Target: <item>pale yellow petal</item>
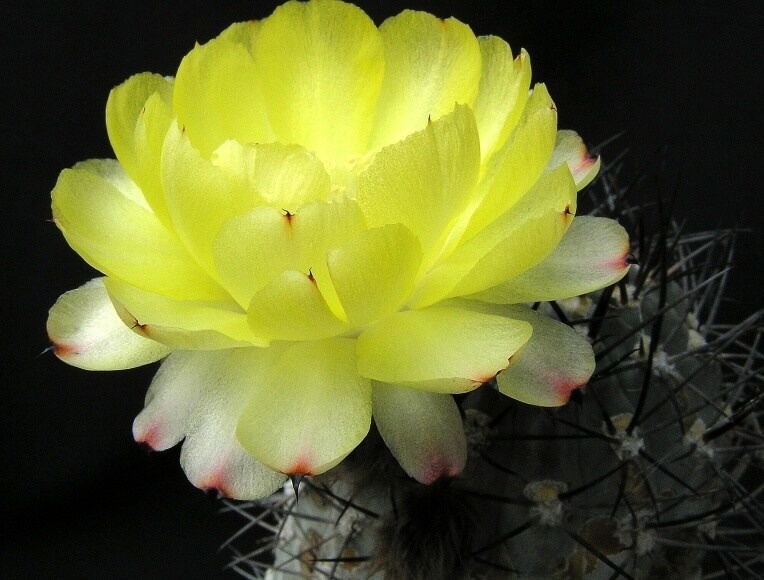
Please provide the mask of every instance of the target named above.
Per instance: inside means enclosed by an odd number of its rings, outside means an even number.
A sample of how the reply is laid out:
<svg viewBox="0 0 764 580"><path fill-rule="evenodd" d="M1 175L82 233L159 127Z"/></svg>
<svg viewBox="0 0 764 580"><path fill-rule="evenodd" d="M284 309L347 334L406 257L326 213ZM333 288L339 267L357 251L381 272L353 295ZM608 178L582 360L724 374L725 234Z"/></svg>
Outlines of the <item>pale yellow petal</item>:
<svg viewBox="0 0 764 580"><path fill-rule="evenodd" d="M516 125L522 114L528 98L531 76L530 58L524 50L513 59L510 47L504 40L494 36L478 37L482 58L482 73L477 97L474 106L474 112L480 135L481 152L483 160L487 159L506 142L507 138Z"/></svg>
<svg viewBox="0 0 764 580"><path fill-rule="evenodd" d="M355 359L355 341L344 337L323 341L293 343L271 368L264 382L252 387L250 400L239 422L237 436L242 446L254 456L274 470L293 475L317 475L336 465L362 441L370 428L371 416L371 383L357 374Z"/></svg>
<svg viewBox="0 0 764 580"><path fill-rule="evenodd" d="M120 319L105 289L102 278L97 278L76 289L62 295L50 310L47 325L47 331L57 357L71 365L89 370L117 370L137 367L159 360L170 352L166 346L136 334Z"/></svg>
<svg viewBox="0 0 764 580"><path fill-rule="evenodd" d="M250 330L245 312L231 301L217 302L194 300L177 300L142 290L113 278L106 278L105 284L120 317L133 331L175 349L200 350L209 350L256 345L266 346L268 342L255 337Z"/></svg>
<svg viewBox="0 0 764 580"><path fill-rule="evenodd" d="M297 143L314 151L324 160L344 161L351 155L365 152L374 117L374 112L385 64L379 34L373 23L361 9L349 4L326 0L319 2L288 2L276 9L272 15L263 21L254 46L254 60L257 76L268 110L269 119L277 139L284 143Z"/></svg>
<svg viewBox="0 0 764 580"><path fill-rule="evenodd" d="M452 111L457 103L471 105L477 94L481 71L481 56L478 41L469 27L453 18L444 20L427 13L407 10L385 21L379 28L384 43L385 75L380 96L371 148L376 149L400 140L412 133L424 129L428 122Z"/></svg>
<svg viewBox="0 0 764 580"><path fill-rule="evenodd" d="M69 243L87 262L105 274L119 278L145 290L178 299L224 300L228 295L197 264L173 232L165 228L153 212L137 201L134 186L121 173L120 167L113 161L98 161L76 166L62 172L52 193L52 206L54 219Z"/></svg>

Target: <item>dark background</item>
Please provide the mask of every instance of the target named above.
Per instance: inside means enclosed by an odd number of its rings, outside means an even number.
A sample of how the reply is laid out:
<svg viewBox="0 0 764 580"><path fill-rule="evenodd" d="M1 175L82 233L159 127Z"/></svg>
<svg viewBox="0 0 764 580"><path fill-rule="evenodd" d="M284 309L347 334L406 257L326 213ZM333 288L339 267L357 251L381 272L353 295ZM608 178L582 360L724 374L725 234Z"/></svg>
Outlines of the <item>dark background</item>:
<svg viewBox="0 0 764 580"><path fill-rule="evenodd" d="M67 246L50 220L49 193L60 170L86 158L111 156L104 124L104 105L109 90L133 73L147 70L170 75L195 41L205 42L231 22L269 15L277 2L248 0L88 2L76 0L65 2L10 2L0 7L0 63L4 88L0 89L2 249L4 343L0 403L0 578L202 578L219 576L228 556L217 549L239 523L235 517L218 515L220 504L189 485L179 467L177 450L147 455L132 440L130 430L154 368L115 373L90 373L71 368L42 351L48 346L44 328L47 311L59 295L95 275ZM560 127L576 128L592 146L625 131L604 153L612 158L628 147L624 176L644 175L651 188L679 194L677 215L686 220L688 231L738 225L754 230L742 239L726 316L737 319L761 306L761 236L759 203L762 156L762 46L764 15L761 1L524 1L410 2L360 2L378 23L406 7L426 9L443 17L453 15L470 24L477 34L496 34L531 53L535 80L546 82L560 112Z"/></svg>

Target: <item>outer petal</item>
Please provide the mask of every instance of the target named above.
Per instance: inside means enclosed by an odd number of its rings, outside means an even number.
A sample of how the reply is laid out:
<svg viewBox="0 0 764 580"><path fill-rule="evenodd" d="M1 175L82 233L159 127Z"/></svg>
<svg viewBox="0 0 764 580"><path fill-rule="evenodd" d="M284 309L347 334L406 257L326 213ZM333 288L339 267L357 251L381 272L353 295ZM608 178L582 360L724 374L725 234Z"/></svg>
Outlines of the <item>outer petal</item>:
<svg viewBox="0 0 764 580"><path fill-rule="evenodd" d="M223 366L230 356L230 352L221 350L208 352L175 351L163 361L148 390L143 409L133 422L133 435L136 441L147 445L156 451L162 451L173 447L185 437L189 419L203 393L216 382L222 371Z"/></svg>
<svg viewBox="0 0 764 580"><path fill-rule="evenodd" d="M581 216L574 219L565 235L552 253L536 266L498 286L477 294L473 298L489 302L502 303L522 303L563 299L588 293L617 282L628 272L629 239L625 230L614 220L599 217Z"/></svg>
<svg viewBox="0 0 764 580"><path fill-rule="evenodd" d="M240 347L253 345L265 346L268 342L254 336L248 326L245 312L230 302L177 301L164 296L147 292L113 278L107 278L105 284L119 315L123 322L139 334L176 349L205 350Z"/></svg>
<svg viewBox="0 0 764 580"><path fill-rule="evenodd" d="M452 396L421 391L374 381L372 393L373 414L375 423L385 443L406 473L423 484L431 484L443 477L454 477L462 471L466 463L467 445L459 410Z"/></svg>
<svg viewBox="0 0 764 580"><path fill-rule="evenodd" d="M422 257L420 243L403 224L392 224L366 231L340 248L330 251L327 257L328 270L348 320L356 326L368 323L399 309L411 294Z"/></svg>
<svg viewBox="0 0 764 580"><path fill-rule="evenodd" d="M473 215L465 235L468 238L480 231L520 200L536 182L547 164L553 150L556 136L557 111L544 84L536 84L526 106L522 117L502 149L497 152L491 160L480 185L482 198L482 202Z"/></svg>
<svg viewBox="0 0 764 580"><path fill-rule="evenodd" d="M173 117L171 104L173 92L173 82L157 74L143 73L132 77L111 91L106 108L106 123L110 141L118 159L125 170L138 185L145 195L153 211L164 225L170 224L164 200L160 174L160 158L165 135Z"/></svg>
<svg viewBox="0 0 764 580"><path fill-rule="evenodd" d="M552 156L546 170L554 169L563 163L567 163L576 184L578 191L587 185L596 177L600 167L600 157L595 158L590 156L586 147L579 135L573 131L567 130L560 130L557 134L555 146Z"/></svg>
<svg viewBox="0 0 764 580"><path fill-rule="evenodd" d="M294 343L273 367L264 384L253 391L250 401L239 423L237 435L242 445L253 455L275 470L289 474L319 474L336 465L358 445L368 432L371 419L371 383L357 374L355 354L355 340L336 338L325 341Z"/></svg>
<svg viewBox="0 0 764 580"><path fill-rule="evenodd" d="M278 140L285 143L297 143L317 152L325 161L347 162L349 154L365 153L385 64L380 37L375 25L362 10L349 4L332 1L318 2L289 2L279 7L262 24L259 35L255 38L254 57L256 72L267 104L269 119Z"/></svg>
<svg viewBox="0 0 764 580"><path fill-rule="evenodd" d="M399 223L403 224L418 237L425 252L425 263L429 263L434 255L439 254L448 235L472 197L480 162L480 142L473 115L467 107L459 106L454 112L428 124L426 128L409 136L405 140L385 148L377 154L372 164L360 177L356 199L371 227Z"/></svg>
<svg viewBox="0 0 764 580"><path fill-rule="evenodd" d="M425 127L429 119L434 120L453 110L455 103L471 104L476 96L481 72L480 49L476 38L468 26L452 18L444 20L423 12L406 11L385 21L379 28L384 44L385 76L377 109L376 124L371 145L372 150L399 141L408 135Z"/></svg>
<svg viewBox="0 0 764 580"><path fill-rule="evenodd" d="M520 118L528 98L531 76L530 58L524 50L513 60L510 46L503 40L495 36L478 37L482 59L482 72L478 94L473 108L479 130L482 159L488 159L492 153L502 146Z"/></svg>
<svg viewBox="0 0 764 580"><path fill-rule="evenodd" d="M531 326L525 322L476 312L461 308L431 307L423 310L399 312L381 320L363 333L358 340L358 370L362 376L385 382L428 388L428 381L433 381L434 390L442 390L442 379L449 379L454 392L465 392L490 379L498 372L506 367L510 356L527 341L531 333Z"/></svg>
<svg viewBox="0 0 764 580"><path fill-rule="evenodd" d="M122 321L117 314L104 286L102 278L95 278L77 289L64 293L51 308L47 323L48 336L54 345L54 353L63 361L77 367L89 370L115 370L132 368L153 362L167 355L170 351L166 346L135 334Z"/></svg>
<svg viewBox="0 0 764 580"><path fill-rule="evenodd" d="M226 294L194 261L174 234L166 229L152 212L141 204L130 181L126 179L120 167L114 161L91 161L62 172L52 194L54 219L69 243L88 263L108 275L118 277L146 290L159 293L175 298L198 299L224 299Z"/></svg>
<svg viewBox="0 0 764 580"><path fill-rule="evenodd" d="M208 373L208 381L205 389L189 417L186 438L181 453L180 462L190 481L199 488L207 490L214 489L226 496L239 499L257 499L270 495L282 485L286 478L270 469L249 454L237 441L236 434L237 423L253 389L259 387L265 374L271 367L279 352L273 348L263 349L253 348L224 352L222 365L216 361L220 353L195 353L209 361L212 367Z"/></svg>
<svg viewBox="0 0 764 580"><path fill-rule="evenodd" d="M417 307L432 304L446 297L471 294L496 285L536 265L550 254L563 236L572 220L575 209L575 187L567 167L561 167L551 172L545 173L530 191L516 204L502 216L472 238L458 246L449 257L428 273L419 286L411 304Z"/></svg>
<svg viewBox="0 0 764 580"><path fill-rule="evenodd" d="M219 37L201 46L197 45L182 61L176 76L173 104L180 126L184 127L193 144L206 157L227 139L234 139L242 143L260 143L273 141L274 135L268 120L258 73L247 45L235 41L245 39L241 25L235 29L230 28ZM258 23L253 22L244 24L248 30L251 42L257 37L260 27Z"/></svg>
<svg viewBox="0 0 764 580"><path fill-rule="evenodd" d="M573 329L525 307L515 306L506 309L507 315L530 322L533 326L533 333L527 344L510 359L510 366L497 375L498 389L504 394L519 401L533 405L550 407L563 405L568 401L572 391L586 384L595 368L594 354L591 346L585 338Z"/></svg>

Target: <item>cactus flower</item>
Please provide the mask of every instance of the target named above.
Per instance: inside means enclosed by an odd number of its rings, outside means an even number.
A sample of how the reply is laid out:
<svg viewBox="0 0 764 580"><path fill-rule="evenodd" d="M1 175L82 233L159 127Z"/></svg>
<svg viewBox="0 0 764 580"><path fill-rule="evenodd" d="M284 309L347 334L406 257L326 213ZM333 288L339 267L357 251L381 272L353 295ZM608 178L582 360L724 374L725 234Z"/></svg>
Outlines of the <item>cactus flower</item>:
<svg viewBox="0 0 764 580"><path fill-rule="evenodd" d="M103 275L63 295L51 309L47 329L59 359L92 371L124 369L163 360L133 427L135 439L161 451L183 441L181 463L192 484L238 498L266 497L291 475L319 474L336 465L362 441L373 422L405 471L423 483L458 474L465 464L466 444L453 394L467 392L494 378L504 394L534 405L559 406L594 372L591 345L574 331L531 310L527 303L576 296L610 284L625 275L629 239L613 220L576 216L576 191L592 180L600 166L573 131L557 131L557 112L544 84L530 85L530 58L496 37L476 37L465 23L408 10L376 26L360 8L335 0L285 3L264 20L235 24L184 57L173 79L149 73L133 76L111 92L106 107L107 130L117 160L89 160L62 171L52 194L53 216L71 248Z"/></svg>

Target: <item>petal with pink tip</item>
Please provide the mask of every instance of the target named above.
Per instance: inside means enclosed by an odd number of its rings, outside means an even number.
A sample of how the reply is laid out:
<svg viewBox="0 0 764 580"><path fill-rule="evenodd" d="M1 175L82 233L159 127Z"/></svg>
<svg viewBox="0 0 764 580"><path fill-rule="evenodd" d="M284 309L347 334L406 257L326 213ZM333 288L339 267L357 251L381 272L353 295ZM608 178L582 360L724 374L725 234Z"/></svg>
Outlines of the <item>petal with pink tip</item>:
<svg viewBox="0 0 764 580"><path fill-rule="evenodd" d="M293 343L273 366L263 384L254 389L238 426L237 435L244 448L272 469L288 474L300 475L321 473L336 465L358 445L368 432L371 419L371 390L370 381L359 376L356 367L355 340L343 338Z"/></svg>
<svg viewBox="0 0 764 580"><path fill-rule="evenodd" d="M452 396L416 390L385 383L372 382L372 401L374 421L383 439L393 455L407 474L424 484L430 484L444 477L453 477L459 474L465 466L467 453L466 440L458 408Z"/></svg>
<svg viewBox="0 0 764 580"><path fill-rule="evenodd" d="M480 300L503 304L556 300L582 295L610 285L621 279L628 272L629 241L627 232L614 220L599 217L581 216L574 219L565 235L552 253L536 266L501 284L471 297Z"/></svg>
<svg viewBox="0 0 764 580"><path fill-rule="evenodd" d="M428 381L434 381L435 390L442 392L441 379L451 379L463 391L489 380L509 364L509 357L529 339L532 327L526 322L469 310L465 308L437 307L399 312L382 319L360 335L357 346L359 371L362 376L379 381L413 386L421 381L421 388L427 388Z"/></svg>
<svg viewBox="0 0 764 580"><path fill-rule="evenodd" d="M169 353L169 347L136 334L119 318L104 286L103 278L96 278L76 289L65 293L58 299L50 311L47 323L48 335L54 346L54 354L70 365L89 370L117 370L137 367L160 359Z"/></svg>
<svg viewBox="0 0 764 580"><path fill-rule="evenodd" d="M593 180L599 171L600 165L600 157L591 157L582 139L576 132L569 130L558 130L554 149L546 169L551 171L563 163L567 163L579 191Z"/></svg>
<svg viewBox="0 0 764 580"><path fill-rule="evenodd" d="M561 406L567 403L572 391L585 385L594 371L595 363L593 350L586 338L568 326L525 307L492 307L493 312L505 312L508 316L529 322L533 328L533 333L530 339L510 360L510 365L497 376L498 389L507 396L528 404L547 407Z"/></svg>
<svg viewBox="0 0 764 580"><path fill-rule="evenodd" d="M268 373L281 351L277 348L247 348L231 350L210 358L210 353L195 353L199 357L205 357L213 367L209 372L204 391L188 417L186 436L181 452L180 462L189 480L196 486L205 490L216 490L224 496L239 499L258 499L270 495L282 485L286 478L265 466L240 445L236 436L237 424L250 396L261 387L264 375Z"/></svg>
<svg viewBox="0 0 764 580"><path fill-rule="evenodd" d="M137 442L147 445L156 451L162 451L173 447L185 437L188 426L188 420L202 395L220 376L224 364L231 355L227 350L206 352L178 351L171 353L160 366L147 392L143 410L138 414L133 423L133 436Z"/></svg>

